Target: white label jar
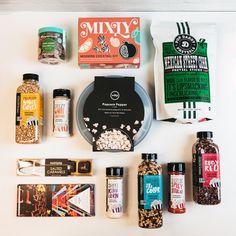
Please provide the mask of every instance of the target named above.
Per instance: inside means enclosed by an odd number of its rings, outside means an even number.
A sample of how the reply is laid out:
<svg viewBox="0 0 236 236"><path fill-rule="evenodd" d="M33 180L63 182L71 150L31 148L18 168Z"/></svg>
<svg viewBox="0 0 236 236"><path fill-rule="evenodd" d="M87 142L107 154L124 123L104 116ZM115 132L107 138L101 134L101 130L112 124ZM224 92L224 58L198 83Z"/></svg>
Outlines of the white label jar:
<svg viewBox="0 0 236 236"><path fill-rule="evenodd" d="M70 135L70 90L66 89L55 89L53 92L53 133L55 137L69 137Z"/></svg>
<svg viewBox="0 0 236 236"><path fill-rule="evenodd" d="M123 168L121 167L108 167L110 168L106 168L106 173L107 177L106 184L106 209L107 217L112 218L119 218L123 216L124 208L124 196L123 175Z"/></svg>

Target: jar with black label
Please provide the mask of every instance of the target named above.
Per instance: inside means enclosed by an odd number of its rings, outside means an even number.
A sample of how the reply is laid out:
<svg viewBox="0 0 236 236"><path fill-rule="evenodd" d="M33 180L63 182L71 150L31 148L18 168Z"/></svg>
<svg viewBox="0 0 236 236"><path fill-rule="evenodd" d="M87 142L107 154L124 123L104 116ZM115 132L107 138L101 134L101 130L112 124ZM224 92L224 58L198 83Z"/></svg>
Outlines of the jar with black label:
<svg viewBox="0 0 236 236"><path fill-rule="evenodd" d="M163 195L162 172L162 168L157 162L157 155L158 154L154 153L142 154L142 159L143 159L142 163L138 166L138 202L139 226L143 228L157 228L161 227L163 223L163 219L162 215L163 211L162 209L163 201Z"/></svg>
<svg viewBox="0 0 236 236"><path fill-rule="evenodd" d="M70 90L66 89L55 89L53 92L53 133L55 137L69 137L71 133L70 123L70 106L71 94Z"/></svg>
<svg viewBox="0 0 236 236"><path fill-rule="evenodd" d="M204 132L197 132L197 136L198 140L193 146L192 150L193 158L192 164L193 180L193 198L196 203L204 205L215 205L221 203L221 191L220 168L220 159L219 150L218 146L212 141L213 133L209 131Z"/></svg>
<svg viewBox="0 0 236 236"><path fill-rule="evenodd" d="M110 167L106 168L106 177L107 175L106 184L106 212L108 217L111 218L120 218L123 216L124 210L124 192L123 175L123 171L124 173L123 167Z"/></svg>
<svg viewBox="0 0 236 236"><path fill-rule="evenodd" d="M169 204L168 211L172 213L177 214L185 213L186 209L185 208L185 163L177 162L173 162L167 164L169 179Z"/></svg>

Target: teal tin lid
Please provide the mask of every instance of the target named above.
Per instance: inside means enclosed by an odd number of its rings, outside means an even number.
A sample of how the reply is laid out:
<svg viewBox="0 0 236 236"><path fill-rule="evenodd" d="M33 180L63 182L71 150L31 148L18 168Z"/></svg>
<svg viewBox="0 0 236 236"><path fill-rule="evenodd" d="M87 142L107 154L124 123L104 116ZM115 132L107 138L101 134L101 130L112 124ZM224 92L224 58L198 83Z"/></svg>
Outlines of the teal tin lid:
<svg viewBox="0 0 236 236"><path fill-rule="evenodd" d="M51 32L59 33L64 34L66 34L66 31L64 29L56 27L43 27L44 28L40 28L38 31L39 36L40 35L44 33Z"/></svg>

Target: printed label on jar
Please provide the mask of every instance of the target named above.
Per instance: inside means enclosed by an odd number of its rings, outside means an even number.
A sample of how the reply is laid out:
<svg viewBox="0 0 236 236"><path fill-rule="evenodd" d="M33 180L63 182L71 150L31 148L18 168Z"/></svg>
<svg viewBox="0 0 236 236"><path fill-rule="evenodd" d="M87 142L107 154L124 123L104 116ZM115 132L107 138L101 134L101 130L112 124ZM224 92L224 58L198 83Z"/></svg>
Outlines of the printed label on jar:
<svg viewBox="0 0 236 236"><path fill-rule="evenodd" d="M66 99L61 100L57 100L57 98L54 102L54 121L53 130L54 134L68 134L69 136L69 114L70 100L64 100Z"/></svg>
<svg viewBox="0 0 236 236"><path fill-rule="evenodd" d="M112 215L119 214L123 212L123 180L121 179L107 179L107 203L106 210L108 213Z"/></svg>
<svg viewBox="0 0 236 236"><path fill-rule="evenodd" d="M202 154L202 167L203 187L220 187L220 163L219 154L214 153L211 153L207 154Z"/></svg>
<svg viewBox="0 0 236 236"><path fill-rule="evenodd" d="M145 175L143 176L139 176L138 180L139 188L139 208L146 209L144 210L158 209L162 209L163 197L162 176L160 175Z"/></svg>
<svg viewBox="0 0 236 236"><path fill-rule="evenodd" d="M17 93L16 98L16 125L30 125L34 126L43 125L43 104L41 95L38 93Z"/></svg>
<svg viewBox="0 0 236 236"><path fill-rule="evenodd" d="M173 209L181 209L185 208L185 179L184 175L171 175L170 178L170 207Z"/></svg>

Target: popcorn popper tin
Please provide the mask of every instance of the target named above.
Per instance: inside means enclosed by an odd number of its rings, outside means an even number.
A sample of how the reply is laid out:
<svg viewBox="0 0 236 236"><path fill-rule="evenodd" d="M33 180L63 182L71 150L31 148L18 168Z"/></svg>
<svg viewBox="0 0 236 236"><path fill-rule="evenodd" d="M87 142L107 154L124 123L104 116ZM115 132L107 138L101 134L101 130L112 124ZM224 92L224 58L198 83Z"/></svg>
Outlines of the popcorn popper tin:
<svg viewBox="0 0 236 236"><path fill-rule="evenodd" d="M80 68L139 68L140 62L140 21L139 17L124 17L120 18L114 17L109 18L79 18L78 23L78 37L79 41L78 56L78 61Z"/></svg>
<svg viewBox="0 0 236 236"><path fill-rule="evenodd" d="M148 132L152 123L153 115L153 109L151 100L145 90L137 83L135 81L134 77L95 77L95 81L88 86L81 94L77 103L76 115L78 127L82 135L93 147L93 151L133 151L135 145L141 142Z"/></svg>

